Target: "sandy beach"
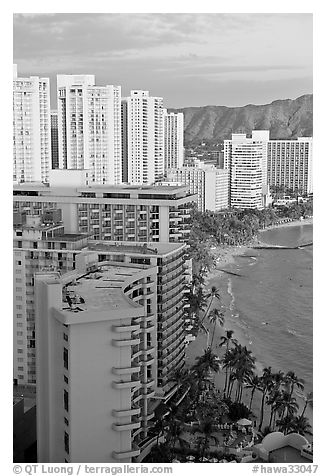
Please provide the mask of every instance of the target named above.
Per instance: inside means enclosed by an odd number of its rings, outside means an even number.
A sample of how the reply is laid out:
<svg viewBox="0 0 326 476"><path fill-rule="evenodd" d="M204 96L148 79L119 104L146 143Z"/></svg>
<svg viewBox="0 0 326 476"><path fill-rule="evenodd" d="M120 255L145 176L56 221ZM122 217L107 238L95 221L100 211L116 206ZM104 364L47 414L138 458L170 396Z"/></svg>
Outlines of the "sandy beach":
<svg viewBox="0 0 326 476"><path fill-rule="evenodd" d="M256 238L250 244L243 246L227 246L219 247L211 250L214 254L216 258L216 265L206 277L205 284L205 289L208 293L212 285L211 281L221 276L227 269L230 264L234 263L235 257L243 254L250 255L250 250L255 246L264 245L264 243ZM196 356L202 355L208 344L208 335L202 331L197 334L196 340L191 342L187 348L186 355L186 359L187 365L192 366L195 362ZM224 327L220 327L217 323L214 337L214 341L212 347L215 353L222 359L226 347L219 347L221 335L225 335L225 331L233 328L232 323L228 322L227 313L225 313L225 322ZM313 224L313 218L308 218L304 220L297 220L267 227L259 232L263 232L274 228ZM260 393L256 392L253 402L253 410L256 418L253 418L259 421ZM215 380L216 387L221 391L223 391L225 376L224 370L220 370L222 371L216 375ZM223 309L223 295L221 301L214 299L212 303L212 308L215 307ZM242 336L235 333L234 336L242 346L247 344ZM244 402L248 404L250 400L250 390L244 390ZM205 325L209 330L209 343L213 331L207 319ZM264 425L268 423L269 415L269 407L265 412ZM303 404L298 398L298 403L301 409ZM259 375L262 369L257 369Z"/></svg>
<svg viewBox="0 0 326 476"><path fill-rule="evenodd" d="M213 278L220 276L223 271L223 268L230 264L234 263L234 258L245 253L247 254L254 246L263 246L266 244L261 240L256 237L252 242L245 245L235 246L221 246L211 249L211 251L215 258L215 265L213 269L207 274L206 278L207 284ZM260 233L269 230L277 228L286 227L296 226L301 225L308 225L313 224L313 217L302 220L295 220L290 222L284 223L276 224L269 226L264 229L259 230Z"/></svg>

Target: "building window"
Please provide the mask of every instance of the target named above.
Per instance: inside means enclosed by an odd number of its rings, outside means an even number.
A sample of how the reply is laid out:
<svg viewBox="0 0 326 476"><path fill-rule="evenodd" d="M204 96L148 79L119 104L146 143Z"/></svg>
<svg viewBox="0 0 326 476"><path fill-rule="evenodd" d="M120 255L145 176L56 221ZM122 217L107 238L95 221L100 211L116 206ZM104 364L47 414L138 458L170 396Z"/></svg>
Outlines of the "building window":
<svg viewBox="0 0 326 476"><path fill-rule="evenodd" d="M69 368L68 363L68 349L64 348L63 353L64 366L67 370Z"/></svg>
<svg viewBox="0 0 326 476"><path fill-rule="evenodd" d="M68 392L64 389L64 408L68 413L69 409L69 396Z"/></svg>
<svg viewBox="0 0 326 476"><path fill-rule="evenodd" d="M65 451L68 455L69 453L69 436L67 432L64 432L64 439Z"/></svg>

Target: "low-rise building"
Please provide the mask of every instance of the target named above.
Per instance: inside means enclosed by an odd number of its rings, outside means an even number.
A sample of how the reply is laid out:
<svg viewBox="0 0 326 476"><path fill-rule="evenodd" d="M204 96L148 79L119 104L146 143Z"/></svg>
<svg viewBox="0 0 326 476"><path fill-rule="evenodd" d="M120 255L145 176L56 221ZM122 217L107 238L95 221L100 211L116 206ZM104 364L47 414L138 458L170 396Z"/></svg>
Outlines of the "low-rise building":
<svg viewBox="0 0 326 476"><path fill-rule="evenodd" d="M215 212L229 207L229 186L228 171L224 169L220 169L213 165L195 159L192 166L186 166L179 168L170 168L167 172L167 181L171 182L182 183L190 187L190 192L197 195L197 202L198 210L203 212L207 210Z"/></svg>

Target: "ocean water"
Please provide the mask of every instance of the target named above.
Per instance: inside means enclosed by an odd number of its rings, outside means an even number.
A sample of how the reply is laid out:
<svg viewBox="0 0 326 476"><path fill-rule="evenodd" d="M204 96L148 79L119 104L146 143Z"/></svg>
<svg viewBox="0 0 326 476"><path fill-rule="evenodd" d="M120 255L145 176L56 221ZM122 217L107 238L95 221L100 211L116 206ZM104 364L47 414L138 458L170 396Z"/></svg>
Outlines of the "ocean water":
<svg viewBox="0 0 326 476"><path fill-rule="evenodd" d="M210 280L210 285L216 285L221 294L221 305L224 309L226 320L225 329L233 329L239 342L251 349L257 360L256 364L259 375L264 367L271 366L274 371L282 370L286 372L292 370L305 381L305 391L312 391L313 347L313 247L309 246L301 249L250 250L242 256L235 257L235 263L225 268L242 276L232 276L224 273L220 278ZM288 246L294 246L311 242L313 229L312 225L303 225L277 228L262 232L259 238L263 243ZM310 410L306 416L311 417Z"/></svg>

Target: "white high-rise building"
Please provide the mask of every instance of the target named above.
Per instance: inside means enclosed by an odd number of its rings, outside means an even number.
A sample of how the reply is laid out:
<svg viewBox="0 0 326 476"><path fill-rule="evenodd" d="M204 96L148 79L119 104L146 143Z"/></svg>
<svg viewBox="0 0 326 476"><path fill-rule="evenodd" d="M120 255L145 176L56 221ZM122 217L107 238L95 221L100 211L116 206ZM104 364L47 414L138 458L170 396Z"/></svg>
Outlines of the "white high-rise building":
<svg viewBox="0 0 326 476"><path fill-rule="evenodd" d="M270 186L277 187L283 187L284 191L289 190L304 194L312 193L313 189L313 142L312 137L298 137L298 140L270 140L267 145L268 173L268 179Z"/></svg>
<svg viewBox="0 0 326 476"><path fill-rule="evenodd" d="M57 75L58 101L58 129L59 151L59 169L90 169L89 183L104 184L121 184L121 169L122 165L121 152L121 87L112 85L96 86L94 75Z"/></svg>
<svg viewBox="0 0 326 476"><path fill-rule="evenodd" d="M155 244L155 248L148 244L123 242L118 245L111 242L94 242L76 256L75 270L67 273L48 272L35 273L36 355L37 383L37 430L39 462L140 462L157 442L157 436L148 432L156 408L170 399L180 387L170 379L171 372L183 368L185 361L184 309L189 306L184 300L186 244Z"/></svg>
<svg viewBox="0 0 326 476"><path fill-rule="evenodd" d="M14 183L30 182L47 182L49 177L49 171L51 168L51 130L50 107L50 89L49 78L41 78L34 76L27 78L18 77L17 72L17 65L14 65L13 74L13 179Z"/></svg>
<svg viewBox="0 0 326 476"><path fill-rule="evenodd" d="M194 166L186 166L178 168L170 168L167 172L167 181L169 182L189 185L190 193L197 194L197 202L198 210L203 212L207 210L216 212L228 208L229 192L229 188L228 171L224 169L219 169L211 164L206 164L202 161L198 160L194 160Z"/></svg>
<svg viewBox="0 0 326 476"><path fill-rule="evenodd" d="M170 168L179 168L183 166L184 156L184 118L183 113L176 113L170 112L169 114L165 108L164 111L164 168L165 172Z"/></svg>
<svg viewBox="0 0 326 476"><path fill-rule="evenodd" d="M132 90L130 96L123 99L122 112L123 156L123 181L132 184L151 184L161 179L164 173L164 166L163 109L163 98L149 96L149 91L136 90Z"/></svg>
<svg viewBox="0 0 326 476"><path fill-rule="evenodd" d="M240 208L249 208L258 209L263 207L263 177L264 145L262 141L246 137L246 134L232 134L232 140L224 140L224 166L229 172L229 202L231 207Z"/></svg>

